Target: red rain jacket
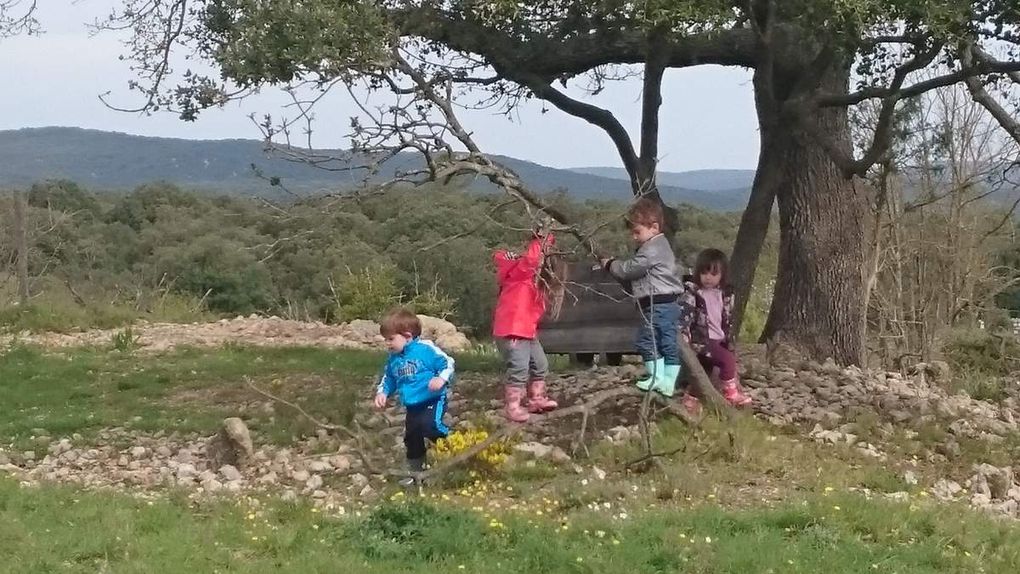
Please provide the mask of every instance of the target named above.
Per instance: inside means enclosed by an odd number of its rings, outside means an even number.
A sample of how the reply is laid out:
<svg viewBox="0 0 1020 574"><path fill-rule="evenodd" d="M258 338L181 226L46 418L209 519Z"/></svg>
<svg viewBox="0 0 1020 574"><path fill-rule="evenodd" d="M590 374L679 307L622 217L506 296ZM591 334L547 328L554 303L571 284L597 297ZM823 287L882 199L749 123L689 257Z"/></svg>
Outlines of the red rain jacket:
<svg viewBox="0 0 1020 574"><path fill-rule="evenodd" d="M536 338L538 324L546 309L545 297L535 277L540 271L543 256L543 240L536 238L529 243L526 253L521 255L505 250L496 251L493 256L497 274L497 281L500 289L494 313L493 336L499 338L507 338L512 337L530 339ZM554 244L554 238L549 234L544 242L546 248Z"/></svg>

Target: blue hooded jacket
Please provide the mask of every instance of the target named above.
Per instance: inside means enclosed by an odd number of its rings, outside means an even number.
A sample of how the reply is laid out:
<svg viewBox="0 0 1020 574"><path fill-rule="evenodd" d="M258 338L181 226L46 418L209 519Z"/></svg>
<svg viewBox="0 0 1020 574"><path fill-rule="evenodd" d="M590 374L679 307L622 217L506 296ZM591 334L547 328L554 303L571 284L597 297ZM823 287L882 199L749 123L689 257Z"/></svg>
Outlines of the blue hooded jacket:
<svg viewBox="0 0 1020 574"><path fill-rule="evenodd" d="M401 353L391 353L376 391L388 397L398 391L404 406L414 406L444 397L448 387L454 376L454 360L431 341L416 338L408 342ZM442 379L447 383L438 391L430 391L427 386L434 376Z"/></svg>

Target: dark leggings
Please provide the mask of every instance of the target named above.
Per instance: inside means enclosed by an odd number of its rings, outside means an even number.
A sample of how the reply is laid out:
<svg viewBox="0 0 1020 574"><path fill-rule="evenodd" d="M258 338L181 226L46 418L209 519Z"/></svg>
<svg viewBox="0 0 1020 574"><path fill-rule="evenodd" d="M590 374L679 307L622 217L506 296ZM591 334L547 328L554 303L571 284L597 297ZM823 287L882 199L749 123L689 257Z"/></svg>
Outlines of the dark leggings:
<svg viewBox="0 0 1020 574"><path fill-rule="evenodd" d="M418 405L411 405L407 407L404 442L407 449L407 460L420 460L425 458L426 450L425 439L434 441L447 436L449 431L442 420L446 410L446 396L444 395L437 399Z"/></svg>
<svg viewBox="0 0 1020 574"><path fill-rule="evenodd" d="M699 361L707 374L711 375L712 369L717 367L720 371L719 378L722 383L727 383L735 381L737 377L737 367L736 358L734 353L725 341L710 340L703 350L698 354Z"/></svg>

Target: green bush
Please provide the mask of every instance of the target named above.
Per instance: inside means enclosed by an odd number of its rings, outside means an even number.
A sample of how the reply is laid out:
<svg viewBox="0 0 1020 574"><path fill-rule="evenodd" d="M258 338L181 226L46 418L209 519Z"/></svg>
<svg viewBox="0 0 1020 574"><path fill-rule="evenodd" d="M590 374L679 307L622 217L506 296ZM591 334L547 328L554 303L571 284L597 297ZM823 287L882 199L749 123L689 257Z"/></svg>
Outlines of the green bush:
<svg viewBox="0 0 1020 574"><path fill-rule="evenodd" d="M137 318L180 321L203 319L208 311L230 315L258 312L305 320L344 321L356 318L375 319L389 307L402 302L420 313L445 317L477 333L489 332L497 290L490 256L495 248L520 249L528 238L529 219L519 205L507 204L505 195L468 192L454 185L388 190L347 202L315 197L271 207L245 198L198 194L163 183L145 185L128 194L94 193L69 182L48 182L32 188L29 211L33 223L61 222L47 233L34 236L29 270L35 284L52 277L61 292L65 281L73 284L82 297L60 296L59 310L47 310L37 295L49 288L34 287L33 300L41 309L5 311L6 324L28 328L65 330L90 327L120 327ZM619 222L625 205L611 201L575 201L562 192L546 198L586 230L593 230L596 242L609 253L624 254L633 250ZM702 247L730 248L738 219L736 214L709 213L682 205L676 252L687 260ZM742 339L757 339L769 304L756 291L750 302ZM769 238L762 256L761 277L772 276L775 247ZM9 225L0 220L0 259L11 260ZM564 234L557 245L565 252L584 257L572 238ZM14 299L2 291L0 307Z"/></svg>
<svg viewBox="0 0 1020 574"><path fill-rule="evenodd" d="M10 332L30 331L35 332L67 332L98 328L104 329L118 327L131 323L136 317L136 313L131 309L114 305L98 304L83 307L73 303L35 302L24 307L15 305L0 309L0 326Z"/></svg>
<svg viewBox="0 0 1020 574"><path fill-rule="evenodd" d="M367 267L358 272L350 272L337 281L334 292L339 319L344 322L359 319L376 320L389 309L401 301L401 295L396 283L396 272L392 266Z"/></svg>
<svg viewBox="0 0 1020 574"><path fill-rule="evenodd" d="M111 338L112 347L116 350L123 353L127 353L137 348L139 343L139 337L135 335L134 330L130 327L126 327L126 328L115 333Z"/></svg>
<svg viewBox="0 0 1020 574"><path fill-rule="evenodd" d="M1020 354L1020 344L1012 334L1000 333L994 334L987 331L974 329L957 331L951 334L943 348L943 352L955 375L964 374L973 375L977 374L997 376L1011 374L1017 367L1016 361Z"/></svg>

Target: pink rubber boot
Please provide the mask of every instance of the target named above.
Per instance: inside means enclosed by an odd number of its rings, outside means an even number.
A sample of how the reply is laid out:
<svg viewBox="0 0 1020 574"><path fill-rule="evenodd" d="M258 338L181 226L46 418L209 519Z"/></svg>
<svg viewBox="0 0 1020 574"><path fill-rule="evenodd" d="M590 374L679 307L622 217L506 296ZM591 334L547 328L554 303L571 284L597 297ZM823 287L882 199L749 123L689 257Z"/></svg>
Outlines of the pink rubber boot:
<svg viewBox="0 0 1020 574"><path fill-rule="evenodd" d="M551 411L558 407L558 403L547 396L546 391L546 384L544 380L536 380L530 382L527 386L528 405L527 410L532 413L541 413Z"/></svg>
<svg viewBox="0 0 1020 574"><path fill-rule="evenodd" d="M505 394L504 398L505 410L505 415L508 420L512 422L521 423L527 422L530 417L529 413L521 404L525 396L525 388L514 385L505 385Z"/></svg>
<svg viewBox="0 0 1020 574"><path fill-rule="evenodd" d="M681 400L682 405L689 414L696 417L701 415L702 411L702 406L700 400L695 396L689 393L685 393Z"/></svg>
<svg viewBox="0 0 1020 574"><path fill-rule="evenodd" d="M748 405L753 401L750 397L743 393L735 379L730 381L722 383L722 394L726 401L736 407L743 407Z"/></svg>

